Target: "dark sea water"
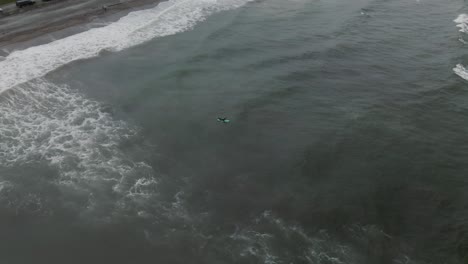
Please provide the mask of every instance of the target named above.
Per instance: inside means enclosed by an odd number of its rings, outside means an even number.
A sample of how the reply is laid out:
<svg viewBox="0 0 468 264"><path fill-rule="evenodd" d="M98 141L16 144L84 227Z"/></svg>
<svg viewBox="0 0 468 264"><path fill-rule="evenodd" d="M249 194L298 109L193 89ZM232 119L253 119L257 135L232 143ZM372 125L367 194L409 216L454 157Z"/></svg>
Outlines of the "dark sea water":
<svg viewBox="0 0 468 264"><path fill-rule="evenodd" d="M136 13L100 29L9 55L0 64L0 142L0 264L240 263L292 264L468 264L468 86L466 35L468 31L468 8L462 0L288 0L243 1L239 0L173 0L159 7ZM227 125L216 121L217 116L231 119ZM29 75L15 72L23 68Z"/></svg>

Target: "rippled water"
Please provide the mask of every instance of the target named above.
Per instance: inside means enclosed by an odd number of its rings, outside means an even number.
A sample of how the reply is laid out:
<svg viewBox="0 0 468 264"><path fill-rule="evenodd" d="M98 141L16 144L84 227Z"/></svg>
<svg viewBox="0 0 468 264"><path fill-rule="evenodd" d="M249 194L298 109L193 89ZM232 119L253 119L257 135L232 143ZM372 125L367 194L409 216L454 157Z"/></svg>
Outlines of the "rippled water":
<svg viewBox="0 0 468 264"><path fill-rule="evenodd" d="M342 1L316 1L172 0L152 9L135 12L114 23L51 43L12 53L0 62L0 180L0 261L4 263L324 263L462 263L468 262L467 161L468 108L466 34L468 10L462 1L408 0L380 1L364 0ZM232 120L227 125L216 121L222 115Z"/></svg>

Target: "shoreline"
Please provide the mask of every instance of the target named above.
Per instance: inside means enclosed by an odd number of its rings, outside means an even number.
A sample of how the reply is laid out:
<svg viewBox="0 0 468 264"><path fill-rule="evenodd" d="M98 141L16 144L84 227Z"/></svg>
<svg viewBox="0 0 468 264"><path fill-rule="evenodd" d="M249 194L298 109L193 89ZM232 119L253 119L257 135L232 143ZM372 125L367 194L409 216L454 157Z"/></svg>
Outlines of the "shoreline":
<svg viewBox="0 0 468 264"><path fill-rule="evenodd" d="M7 56L11 51L25 49L32 46L44 44L97 27L116 21L131 12L156 6L165 0L129 0L125 2L116 2L115 0L95 1L90 1L79 3L75 3L71 0L63 0L52 5L37 8L16 14L0 18L0 56Z"/></svg>

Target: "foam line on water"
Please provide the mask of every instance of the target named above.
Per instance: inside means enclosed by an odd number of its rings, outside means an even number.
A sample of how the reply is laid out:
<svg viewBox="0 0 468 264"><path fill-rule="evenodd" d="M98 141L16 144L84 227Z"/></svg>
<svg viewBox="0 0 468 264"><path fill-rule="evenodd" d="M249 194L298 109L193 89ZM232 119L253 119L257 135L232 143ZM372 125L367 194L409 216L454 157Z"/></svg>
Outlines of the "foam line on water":
<svg viewBox="0 0 468 264"><path fill-rule="evenodd" d="M468 33L468 15L466 14L461 14L453 21L457 24L456 27L460 28L460 32L464 33ZM453 69L454 73L458 75L460 77L466 80L468 80L468 72L464 65L460 64L457 64ZM462 38L464 37L460 36L458 40L464 44L468 43Z"/></svg>
<svg viewBox="0 0 468 264"><path fill-rule="evenodd" d="M466 80L468 80L468 72L466 68L461 64L457 64L455 68L453 68L453 70L455 73L456 74L462 78Z"/></svg>
<svg viewBox="0 0 468 264"><path fill-rule="evenodd" d="M457 25L455 26L461 29L459 31L464 33L468 33L468 15L466 14L460 14L454 21Z"/></svg>
<svg viewBox="0 0 468 264"><path fill-rule="evenodd" d="M170 0L150 9L133 12L115 22L103 27L96 28L42 45L33 47L23 50L13 52L0 62L0 93L5 91L17 85L45 75L45 74L73 61L95 57L103 50L119 51L145 42L154 38L166 36L189 30L212 14L218 12L238 8L251 0Z"/></svg>

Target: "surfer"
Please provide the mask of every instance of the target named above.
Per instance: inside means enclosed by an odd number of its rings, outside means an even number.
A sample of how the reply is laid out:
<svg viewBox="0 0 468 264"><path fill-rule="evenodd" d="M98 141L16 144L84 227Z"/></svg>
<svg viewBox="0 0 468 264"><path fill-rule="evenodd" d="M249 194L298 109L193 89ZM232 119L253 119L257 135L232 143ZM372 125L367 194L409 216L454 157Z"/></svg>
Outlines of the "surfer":
<svg viewBox="0 0 468 264"><path fill-rule="evenodd" d="M218 117L217 120L219 122L225 123L229 123L231 121L225 117Z"/></svg>

